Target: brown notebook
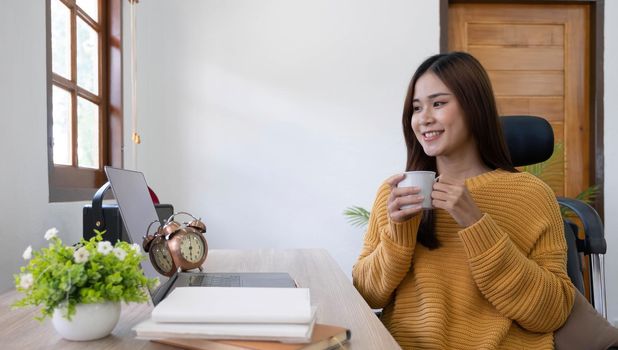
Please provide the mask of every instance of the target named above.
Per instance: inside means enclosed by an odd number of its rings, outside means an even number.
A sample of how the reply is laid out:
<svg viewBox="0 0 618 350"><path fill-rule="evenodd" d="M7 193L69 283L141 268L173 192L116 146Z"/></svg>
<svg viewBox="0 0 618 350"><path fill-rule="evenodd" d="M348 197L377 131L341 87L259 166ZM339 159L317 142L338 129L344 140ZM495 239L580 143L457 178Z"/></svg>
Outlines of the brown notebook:
<svg viewBox="0 0 618 350"><path fill-rule="evenodd" d="M351 333L348 329L336 326L321 324L315 324L310 343L302 344L297 344L263 341L233 340L182 339L167 339L153 340L151 341L191 350L327 350L343 348L343 344L347 342L351 337Z"/></svg>

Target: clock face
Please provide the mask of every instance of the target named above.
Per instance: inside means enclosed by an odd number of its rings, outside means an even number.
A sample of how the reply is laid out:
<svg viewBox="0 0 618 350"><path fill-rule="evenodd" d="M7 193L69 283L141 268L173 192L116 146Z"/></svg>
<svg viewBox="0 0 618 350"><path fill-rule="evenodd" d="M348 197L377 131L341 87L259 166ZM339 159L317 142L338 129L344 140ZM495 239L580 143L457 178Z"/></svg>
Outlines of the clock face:
<svg viewBox="0 0 618 350"><path fill-rule="evenodd" d="M172 258L165 244L155 244L151 249L151 253L154 259L157 266L165 273L171 271L173 267L173 263Z"/></svg>
<svg viewBox="0 0 618 350"><path fill-rule="evenodd" d="M205 253L204 244L202 239L195 233L188 233L182 237L180 244L180 251L183 258L191 263L195 263L201 260Z"/></svg>

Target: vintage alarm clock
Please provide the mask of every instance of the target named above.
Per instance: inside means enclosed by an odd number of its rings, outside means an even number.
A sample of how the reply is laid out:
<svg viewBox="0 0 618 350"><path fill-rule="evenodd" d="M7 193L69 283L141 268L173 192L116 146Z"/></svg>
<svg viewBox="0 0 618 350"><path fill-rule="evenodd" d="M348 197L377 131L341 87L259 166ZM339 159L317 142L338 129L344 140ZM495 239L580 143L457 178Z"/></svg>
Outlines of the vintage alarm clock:
<svg viewBox="0 0 618 350"><path fill-rule="evenodd" d="M148 228L143 240L143 248L149 255L150 260L155 269L163 275L170 277L179 269L185 271L197 268L202 269L202 265L207 256L208 248L207 242L203 234L206 232L206 226L201 220L186 212L178 212L170 217L164 224L160 225L154 235L149 234L150 227L154 223L160 222L155 220ZM193 219L190 222L182 224L174 220L176 216L181 214L189 216Z"/></svg>

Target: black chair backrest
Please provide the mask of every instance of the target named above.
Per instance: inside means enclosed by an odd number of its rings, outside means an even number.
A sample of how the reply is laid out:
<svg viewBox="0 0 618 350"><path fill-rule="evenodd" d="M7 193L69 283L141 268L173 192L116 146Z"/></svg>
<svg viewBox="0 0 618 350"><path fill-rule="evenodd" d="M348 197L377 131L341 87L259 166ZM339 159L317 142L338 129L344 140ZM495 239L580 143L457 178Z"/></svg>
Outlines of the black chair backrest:
<svg viewBox="0 0 618 350"><path fill-rule="evenodd" d="M520 115L518 116L505 116L500 118L503 131L513 164L516 167L535 164L542 162L550 158L553 153L554 147L554 137L553 130L548 121L540 117Z"/></svg>

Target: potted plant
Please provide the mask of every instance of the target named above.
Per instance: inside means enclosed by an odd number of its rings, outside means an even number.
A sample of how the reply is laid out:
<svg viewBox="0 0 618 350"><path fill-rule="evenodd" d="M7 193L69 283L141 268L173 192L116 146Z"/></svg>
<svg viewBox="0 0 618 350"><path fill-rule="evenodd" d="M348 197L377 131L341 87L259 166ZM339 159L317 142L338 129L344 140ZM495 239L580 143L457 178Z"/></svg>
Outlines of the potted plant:
<svg viewBox="0 0 618 350"><path fill-rule="evenodd" d="M103 337L111 333L119 318L120 312L120 302L144 302L148 300L146 288L154 288L159 280L146 278L141 271L140 262L143 258L139 245L120 241L113 246L111 242L102 240L103 232L96 231L96 235L87 241L82 239L75 246L67 246L63 244L56 229L52 228L45 233L45 239L49 241L49 246L33 252L31 245L27 247L22 256L29 263L21 268L21 273L15 275L16 290L25 294L22 298L14 303L12 307L41 306L41 315L35 318L42 320L51 316L54 327L63 338L70 340L91 340Z"/></svg>

